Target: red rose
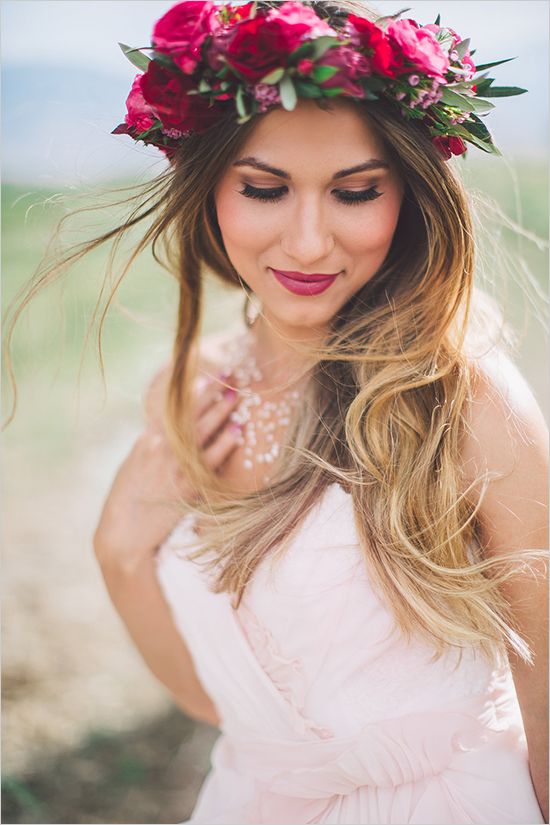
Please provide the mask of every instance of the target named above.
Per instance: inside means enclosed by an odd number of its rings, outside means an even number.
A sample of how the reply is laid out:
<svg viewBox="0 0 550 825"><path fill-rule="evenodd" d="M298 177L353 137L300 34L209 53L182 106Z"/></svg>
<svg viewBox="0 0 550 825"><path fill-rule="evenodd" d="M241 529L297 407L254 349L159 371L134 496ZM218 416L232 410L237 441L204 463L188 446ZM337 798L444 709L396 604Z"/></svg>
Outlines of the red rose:
<svg viewBox="0 0 550 825"><path fill-rule="evenodd" d="M359 45L370 52L374 52L368 58L375 73L394 78L403 65L403 58L400 51L394 42L390 40L382 29L372 22L360 16L349 14L348 21L355 30L359 38Z"/></svg>
<svg viewBox="0 0 550 825"><path fill-rule="evenodd" d="M285 65L287 57L310 35L328 34L333 32L311 9L294 2L283 3L278 9L272 9L267 13L259 13L252 19L244 20L235 26L228 41L222 45L227 63L251 83L259 82L264 76L273 70Z"/></svg>
<svg viewBox="0 0 550 825"><path fill-rule="evenodd" d="M445 160L449 160L454 155L460 155L466 152L467 148L465 142L460 137L452 136L437 136L432 138L432 141L442 154Z"/></svg>
<svg viewBox="0 0 550 825"><path fill-rule="evenodd" d="M207 100L197 95L188 95L187 92L195 87L188 76L162 66L153 60L149 64L147 71L142 77L141 88L144 98L154 109L162 123L164 128L182 131L193 130L199 133L204 131L220 117L220 108L215 103L211 108Z"/></svg>
<svg viewBox="0 0 550 825"><path fill-rule="evenodd" d="M192 0L192 2L182 2L173 7L155 24L152 37L152 43L156 51L170 55L176 64L185 74L192 74L201 58L201 48L204 40L221 26L217 16L217 6L212 2L203 2L203 0Z"/></svg>
<svg viewBox="0 0 550 825"><path fill-rule="evenodd" d="M342 87L348 95L362 98L364 93L363 88L358 82L361 78L367 77L371 74L371 70L368 58L349 46L339 46L327 50L315 64L317 66L333 66L339 70L331 77L319 84L321 88L329 88Z"/></svg>
<svg viewBox="0 0 550 825"><path fill-rule="evenodd" d="M235 26L232 35L225 48L225 56L229 65L251 82L258 82L271 71L283 65L288 54L291 50L284 32L278 25L268 23L264 14L258 14L252 19L246 20Z"/></svg>

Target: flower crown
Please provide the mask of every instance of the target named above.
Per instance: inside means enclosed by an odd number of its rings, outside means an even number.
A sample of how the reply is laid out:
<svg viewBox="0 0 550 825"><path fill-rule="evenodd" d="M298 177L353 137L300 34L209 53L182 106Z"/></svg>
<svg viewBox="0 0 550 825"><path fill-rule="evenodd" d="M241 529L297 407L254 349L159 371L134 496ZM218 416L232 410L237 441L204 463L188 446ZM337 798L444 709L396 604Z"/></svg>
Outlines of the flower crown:
<svg viewBox="0 0 550 825"><path fill-rule="evenodd" d="M341 20L338 31L330 25L331 17L323 20L307 2L284 2L275 7L258 8L258 2L239 4L194 1L175 4L154 26L151 47L133 48L119 44L126 56L139 70L126 101L126 120L112 131L160 148L170 160L191 133L201 134L236 110L238 124L277 105L293 111L299 97L318 99L342 96L368 101L384 99L395 105L406 119L420 120L445 158L466 153L466 141L492 154L500 154L481 118L495 106L485 98L518 95L527 90L516 87L495 87L486 70L515 58L475 66L469 39L461 39L452 28L440 26L439 15L435 23L422 26L412 19L399 19L406 10L373 21L340 11L333 13ZM145 56L144 51L152 51L152 57ZM327 2L327 10L336 6Z"/></svg>

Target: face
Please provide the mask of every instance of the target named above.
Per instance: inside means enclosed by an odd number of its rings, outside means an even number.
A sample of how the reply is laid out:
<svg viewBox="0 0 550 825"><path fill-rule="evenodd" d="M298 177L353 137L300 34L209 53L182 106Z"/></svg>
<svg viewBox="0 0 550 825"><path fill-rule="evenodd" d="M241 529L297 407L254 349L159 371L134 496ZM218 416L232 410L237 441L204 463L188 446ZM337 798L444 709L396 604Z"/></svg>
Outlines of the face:
<svg viewBox="0 0 550 825"><path fill-rule="evenodd" d="M223 175L214 192L218 221L227 253L239 276L261 300L263 311L279 329L295 337L304 337L308 330L325 331L331 319L350 298L375 275L388 253L396 227L403 195L403 184L375 132L349 101L332 100L330 110L321 110L313 100L300 99L292 113L282 109L272 110L260 120L236 158Z"/></svg>

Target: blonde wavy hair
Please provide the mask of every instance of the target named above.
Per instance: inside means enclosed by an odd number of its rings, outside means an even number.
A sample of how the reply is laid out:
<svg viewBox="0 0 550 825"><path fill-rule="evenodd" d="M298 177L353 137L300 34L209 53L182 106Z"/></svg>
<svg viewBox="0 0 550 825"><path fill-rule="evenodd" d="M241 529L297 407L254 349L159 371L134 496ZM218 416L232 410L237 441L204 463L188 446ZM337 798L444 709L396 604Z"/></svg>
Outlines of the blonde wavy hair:
<svg viewBox="0 0 550 825"><path fill-rule="evenodd" d="M406 122L389 103L357 103L357 109L381 138L407 187L391 250L380 269L333 318L325 343L315 348L288 342L313 361L304 402L281 447L281 457L267 486L237 498L221 478L206 467L193 436L192 393L198 366L205 268L230 287L248 290L225 252L212 196L215 186L262 116L240 126L230 120L203 136L189 138L168 170L123 201L137 204L123 223L71 252L35 280L13 320L36 291L93 248L112 239L116 246L130 229L153 217L118 281L150 242L156 260L175 274L179 287L179 305L171 371L164 415L167 435L182 469L199 494L196 503L181 502L181 512L198 515L201 527L189 557L214 571L213 590L230 592L237 607L257 566L269 556L281 557L301 523L328 485L337 482L350 493L361 547L372 581L394 613L396 624L407 637L417 632L434 647L436 661L448 647L477 647L496 665L508 645L525 661L533 660L529 646L514 629L514 618L500 587L524 563L546 557L545 551L526 550L500 557L482 558L477 515L489 477L480 477L462 493L460 450L475 382L470 354L485 343L481 331L501 329L497 312L474 284L475 245L472 213L464 187L451 164L444 161L426 133L414 122ZM337 27L339 14L353 12L373 20L378 16L373 9L352 0L312 4ZM161 243L166 263L157 255ZM99 319L103 323L111 298Z"/></svg>

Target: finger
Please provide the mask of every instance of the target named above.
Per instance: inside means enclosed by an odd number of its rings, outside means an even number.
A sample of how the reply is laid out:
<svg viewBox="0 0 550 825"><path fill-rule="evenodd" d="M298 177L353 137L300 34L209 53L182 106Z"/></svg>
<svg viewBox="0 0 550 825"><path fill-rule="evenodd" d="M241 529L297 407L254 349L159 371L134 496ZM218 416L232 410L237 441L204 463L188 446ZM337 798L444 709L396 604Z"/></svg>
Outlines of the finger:
<svg viewBox="0 0 550 825"><path fill-rule="evenodd" d="M205 462L211 469L216 470L226 461L229 456L242 441L242 428L234 422L230 422L227 426L223 427L212 443L204 450L203 454Z"/></svg>
<svg viewBox="0 0 550 825"><path fill-rule="evenodd" d="M221 400L213 404L203 414L197 421L196 426L196 432L197 442L202 449L222 426L230 414L237 405L241 399L240 395L235 390L227 389L222 396Z"/></svg>
<svg viewBox="0 0 550 825"><path fill-rule="evenodd" d="M197 378L197 382L195 386L195 407L196 415L200 417L215 403L219 401L223 398L223 391L227 388L232 386L230 378L224 378L202 375Z"/></svg>

